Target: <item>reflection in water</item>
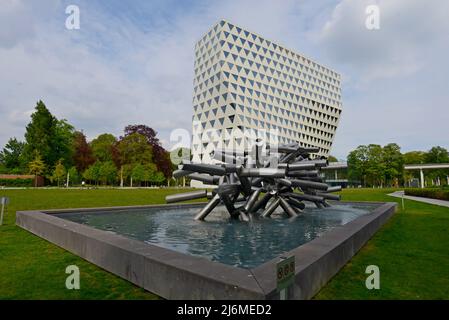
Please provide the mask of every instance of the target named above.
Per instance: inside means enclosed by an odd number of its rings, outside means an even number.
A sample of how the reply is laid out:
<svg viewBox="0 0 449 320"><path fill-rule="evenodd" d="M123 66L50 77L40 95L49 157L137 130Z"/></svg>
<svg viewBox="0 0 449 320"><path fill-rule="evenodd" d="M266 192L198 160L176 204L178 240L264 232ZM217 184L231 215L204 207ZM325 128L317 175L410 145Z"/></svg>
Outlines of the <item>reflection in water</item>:
<svg viewBox="0 0 449 320"><path fill-rule="evenodd" d="M164 209L156 208L134 209L94 212L59 214L61 218L119 234L180 252L203 257L226 264L246 268L252 268L270 260L283 253L312 240L327 231L337 226L343 225L362 215L369 213L375 207L371 205L360 205L336 204L329 208L320 209L308 207L302 215L292 220L287 218L279 212L268 219L255 217L251 222L247 223L227 219L225 208L217 208L206 222L194 221L193 216L197 213L198 208L180 208Z"/></svg>

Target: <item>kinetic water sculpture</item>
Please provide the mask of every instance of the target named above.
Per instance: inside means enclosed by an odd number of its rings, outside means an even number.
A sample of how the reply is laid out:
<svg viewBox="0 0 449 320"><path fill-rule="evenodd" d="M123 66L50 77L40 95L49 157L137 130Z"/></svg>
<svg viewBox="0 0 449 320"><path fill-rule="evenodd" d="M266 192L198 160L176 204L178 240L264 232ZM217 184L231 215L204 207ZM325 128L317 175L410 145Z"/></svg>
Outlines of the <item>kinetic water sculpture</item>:
<svg viewBox="0 0 449 320"><path fill-rule="evenodd" d="M187 177L215 187L211 193L204 190L166 196L166 203L173 203L196 199L208 198L209 202L204 206L196 216L195 220L203 220L220 204L224 205L232 218L249 221L252 215L260 213L264 217L270 217L280 206L289 217L297 217L305 207L304 201L312 202L319 208L330 206L326 200L340 201L340 196L331 194L341 190L341 186L329 187L319 175L320 169L328 165L327 160L322 158L311 160L311 154L319 152L319 148L310 148L302 147L297 144L279 145L273 156L263 156L261 147L256 144L249 153L224 150L217 150L211 154L212 158L222 163L214 164L201 164L183 160L178 170L173 173L174 178ZM271 153L270 146L264 148Z"/></svg>

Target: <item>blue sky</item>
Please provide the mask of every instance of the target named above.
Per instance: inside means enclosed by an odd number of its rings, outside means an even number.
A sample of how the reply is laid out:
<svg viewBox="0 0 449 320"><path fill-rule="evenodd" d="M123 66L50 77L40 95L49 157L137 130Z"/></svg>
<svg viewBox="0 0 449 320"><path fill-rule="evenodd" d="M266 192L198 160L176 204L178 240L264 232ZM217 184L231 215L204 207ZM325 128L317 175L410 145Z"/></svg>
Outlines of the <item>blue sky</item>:
<svg viewBox="0 0 449 320"><path fill-rule="evenodd" d="M215 23L223 18L266 37L322 63L341 73L343 80L343 113L332 151L338 158L345 158L348 152L361 144L397 142L404 151L425 150L436 144L449 148L449 18L449 2L444 0L306 0L238 0L204 1L184 0L130 1L108 0L99 1L19 0L1 0L0 13L0 147L12 136L21 137L37 100L42 99L56 116L67 119L91 139L105 131L120 135L126 124L143 123L155 128L168 148L170 131L177 128L190 129L192 110L193 53L194 44ZM71 4L78 5L81 11L81 30L65 29L65 7ZM380 9L380 30L371 31L365 28L365 7L376 3Z"/></svg>

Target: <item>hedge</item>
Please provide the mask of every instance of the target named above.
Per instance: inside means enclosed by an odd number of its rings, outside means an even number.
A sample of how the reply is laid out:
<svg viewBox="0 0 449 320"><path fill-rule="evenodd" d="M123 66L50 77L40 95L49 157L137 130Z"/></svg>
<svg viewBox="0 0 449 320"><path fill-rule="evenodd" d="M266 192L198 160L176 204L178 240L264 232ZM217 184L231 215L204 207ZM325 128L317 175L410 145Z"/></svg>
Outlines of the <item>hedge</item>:
<svg viewBox="0 0 449 320"><path fill-rule="evenodd" d="M33 187L34 185L34 179L23 179L17 178L19 179L0 179L0 186L7 187Z"/></svg>
<svg viewBox="0 0 449 320"><path fill-rule="evenodd" d="M421 197L431 198L434 199L445 200L449 201L449 191L440 189L406 189L405 192L406 195Z"/></svg>

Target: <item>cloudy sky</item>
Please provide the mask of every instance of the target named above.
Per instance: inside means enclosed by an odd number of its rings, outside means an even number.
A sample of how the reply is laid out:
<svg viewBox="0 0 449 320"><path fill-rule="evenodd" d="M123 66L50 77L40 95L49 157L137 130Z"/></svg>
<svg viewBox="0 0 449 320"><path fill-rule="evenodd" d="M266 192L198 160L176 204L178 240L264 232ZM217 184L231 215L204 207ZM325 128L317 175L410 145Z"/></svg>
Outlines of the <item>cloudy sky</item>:
<svg viewBox="0 0 449 320"><path fill-rule="evenodd" d="M449 0L299 0L132 0L79 0L1 0L0 9L0 148L12 135L23 139L24 129L37 100L42 99L58 118L65 118L92 139L103 131L120 135L125 125L143 123L157 129L166 147L169 142L169 133L176 128L190 129L192 111L193 53L194 44L215 23L223 18L297 51L340 72L343 78L343 114L332 151L338 158L344 159L349 151L361 144L398 142L404 151L426 150L435 145L449 146ZM72 3L80 8L80 30L66 30L66 7ZM368 30L365 25L367 6L374 4L380 8L380 30Z"/></svg>

